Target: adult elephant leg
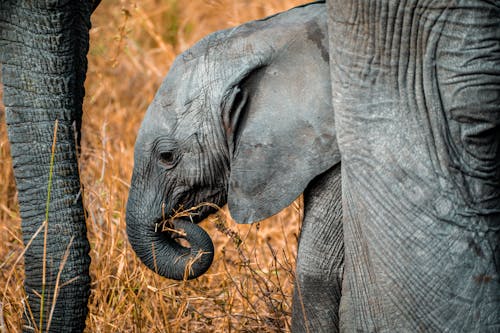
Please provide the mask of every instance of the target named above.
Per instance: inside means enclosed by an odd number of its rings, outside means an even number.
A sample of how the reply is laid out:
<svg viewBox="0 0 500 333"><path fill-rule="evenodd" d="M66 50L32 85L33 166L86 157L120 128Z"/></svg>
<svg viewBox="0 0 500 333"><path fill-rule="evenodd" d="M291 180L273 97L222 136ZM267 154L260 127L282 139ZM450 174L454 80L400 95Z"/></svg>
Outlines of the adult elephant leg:
<svg viewBox="0 0 500 333"><path fill-rule="evenodd" d="M344 252L342 223L340 163L311 181L304 194L304 218L302 226L297 259L296 280L293 298L292 332L338 332L339 318L338 314L341 292Z"/></svg>
<svg viewBox="0 0 500 333"><path fill-rule="evenodd" d="M94 5L91 1L56 0L28 1L2 0L0 4L0 55L8 131L18 192L24 244L31 242L25 253L25 287L29 306L34 320L28 315L25 321L25 331L31 331L36 325L40 331L63 332L82 331L85 326L88 296L90 292L89 263L89 247L81 198L76 152L75 134L79 133L84 92L83 86L87 65L86 58L91 11ZM45 219L54 128L57 119L58 124L48 216L48 232L45 244L43 230L35 237Z"/></svg>
<svg viewBox="0 0 500 333"><path fill-rule="evenodd" d="M329 0L328 4L332 87L337 136L342 158L342 167L345 261L340 317L340 326L342 331L439 332L498 332L500 328L499 238L500 222L500 9L498 2L474 0L440 1L355 1Z"/></svg>

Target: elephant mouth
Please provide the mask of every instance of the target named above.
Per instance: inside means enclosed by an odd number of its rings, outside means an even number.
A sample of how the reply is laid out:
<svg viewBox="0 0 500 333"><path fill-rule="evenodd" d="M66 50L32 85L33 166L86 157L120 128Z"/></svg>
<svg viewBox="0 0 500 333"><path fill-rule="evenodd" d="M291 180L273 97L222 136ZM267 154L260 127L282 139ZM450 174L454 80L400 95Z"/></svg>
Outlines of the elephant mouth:
<svg viewBox="0 0 500 333"><path fill-rule="evenodd" d="M226 202L226 191L218 189L207 189L205 188L194 192L198 195L193 195L190 193L183 193L178 200L174 200L178 203L174 205L177 209L169 207L168 211L170 212L171 219L182 218L187 218L194 223L199 223L211 214L220 209ZM162 213L163 216L157 219L155 225L165 224L165 214Z"/></svg>
<svg viewBox="0 0 500 333"><path fill-rule="evenodd" d="M174 223L174 221L179 221L179 220L159 218L155 224L155 233L161 240L169 242L174 242L186 249L191 249L191 244L188 239L188 234L184 228L178 228L178 223ZM186 220L187 223L198 223L196 222L190 221Z"/></svg>

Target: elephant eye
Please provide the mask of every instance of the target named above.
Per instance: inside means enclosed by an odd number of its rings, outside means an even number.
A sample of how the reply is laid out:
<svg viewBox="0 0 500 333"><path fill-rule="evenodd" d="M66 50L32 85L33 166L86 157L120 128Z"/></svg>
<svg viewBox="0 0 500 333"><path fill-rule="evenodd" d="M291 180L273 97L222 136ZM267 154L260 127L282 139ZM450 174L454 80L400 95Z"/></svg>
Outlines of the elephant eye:
<svg viewBox="0 0 500 333"><path fill-rule="evenodd" d="M176 161L176 156L174 152L168 151L166 152L161 152L159 156L161 164L166 167L169 168L174 166Z"/></svg>

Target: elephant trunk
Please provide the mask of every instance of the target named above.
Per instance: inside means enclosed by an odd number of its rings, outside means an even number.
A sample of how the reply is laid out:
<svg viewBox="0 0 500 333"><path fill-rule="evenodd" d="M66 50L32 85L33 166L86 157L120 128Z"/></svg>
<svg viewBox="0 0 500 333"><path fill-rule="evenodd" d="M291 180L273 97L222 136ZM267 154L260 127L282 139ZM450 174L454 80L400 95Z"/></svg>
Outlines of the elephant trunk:
<svg viewBox="0 0 500 333"><path fill-rule="evenodd" d="M25 329L31 331L36 328L41 332L80 332L84 330L90 286L89 266L90 262L89 251L77 161L75 139L80 129L84 91L83 85L87 66L86 55L88 47L92 1L29 1L1 0L0 5L0 58L4 88L4 101L15 176L17 185L24 243L27 247L25 257L25 289L27 296L31 314L25 318ZM57 120L58 125L55 149L52 151L54 128ZM48 221L46 234L43 230L44 221Z"/></svg>
<svg viewBox="0 0 500 333"><path fill-rule="evenodd" d="M163 228L160 223L145 226L137 222L129 208L127 211L127 230L129 241L137 255L148 268L167 278L179 280L196 278L206 272L212 263L214 254L214 249L213 244L208 234L200 227L191 221L179 219L173 221L171 228ZM190 246L185 246L178 241L182 239L188 242Z"/></svg>

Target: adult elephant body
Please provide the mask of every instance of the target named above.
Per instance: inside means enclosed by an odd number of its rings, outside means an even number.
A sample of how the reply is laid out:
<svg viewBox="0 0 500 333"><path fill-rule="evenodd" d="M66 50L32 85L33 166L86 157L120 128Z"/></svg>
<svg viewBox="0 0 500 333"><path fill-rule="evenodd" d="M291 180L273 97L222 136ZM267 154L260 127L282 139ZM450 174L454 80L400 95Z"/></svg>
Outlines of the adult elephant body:
<svg viewBox="0 0 500 333"><path fill-rule="evenodd" d="M342 1L328 0L332 89L338 142L342 157L342 190L344 219L345 265L340 314L340 328L346 332L498 332L500 328L499 238L500 222L500 7L498 1Z"/></svg>
<svg viewBox="0 0 500 333"><path fill-rule="evenodd" d="M132 247L147 266L165 276L173 279L193 278L205 272L211 264L213 253L212 241L197 225L181 220L173 220L172 225L186 231L191 248L183 248L175 240L179 235L161 231L159 225L181 208L191 208L208 201L221 206L227 201L232 218L241 223L251 223L272 216L290 204L307 188L304 228L299 249L297 288L294 298L294 327L330 330L336 328L343 254L340 218L340 158L336 144L331 101L325 3L312 3L274 16L210 35L177 58L149 108L140 129L135 148L135 164L127 208L127 231ZM212 209L204 205L192 218L196 223L204 218ZM199 259L186 271L188 260L201 254ZM315 177L320 179L308 186Z"/></svg>
<svg viewBox="0 0 500 333"><path fill-rule="evenodd" d="M0 5L0 61L2 65L3 97L18 194L24 243L28 245L25 254L25 286L28 308L24 330L31 332L36 329L45 332L78 332L84 330L87 311L87 301L90 289L88 245L77 162L75 136L79 136L86 69L86 59L91 13L99 1L21 1L1 0ZM46 238L41 227L48 218ZM57 121L57 139L53 138ZM51 169L51 154L55 163ZM48 178L52 171L51 183ZM47 196L50 188L50 201ZM52 150L54 140L56 144Z"/></svg>

